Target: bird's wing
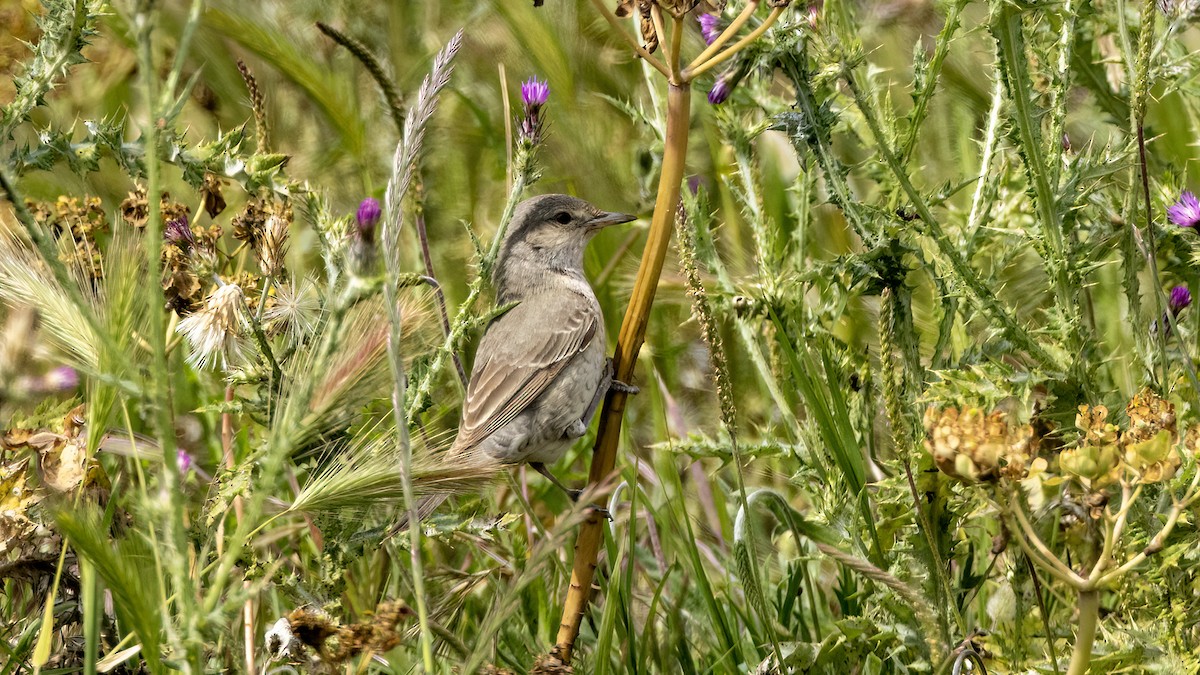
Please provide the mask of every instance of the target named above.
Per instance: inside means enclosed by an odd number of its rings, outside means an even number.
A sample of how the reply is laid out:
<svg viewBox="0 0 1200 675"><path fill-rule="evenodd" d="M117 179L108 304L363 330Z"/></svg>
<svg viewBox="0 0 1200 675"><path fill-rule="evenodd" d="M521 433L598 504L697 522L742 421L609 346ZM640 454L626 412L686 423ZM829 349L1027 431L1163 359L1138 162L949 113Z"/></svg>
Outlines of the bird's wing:
<svg viewBox="0 0 1200 675"><path fill-rule="evenodd" d="M526 300L493 321L480 343L467 392L459 432L454 444L454 450L461 452L473 447L510 422L540 395L574 357L590 345L597 331L600 316L586 299L572 293L554 298L539 298Z"/></svg>

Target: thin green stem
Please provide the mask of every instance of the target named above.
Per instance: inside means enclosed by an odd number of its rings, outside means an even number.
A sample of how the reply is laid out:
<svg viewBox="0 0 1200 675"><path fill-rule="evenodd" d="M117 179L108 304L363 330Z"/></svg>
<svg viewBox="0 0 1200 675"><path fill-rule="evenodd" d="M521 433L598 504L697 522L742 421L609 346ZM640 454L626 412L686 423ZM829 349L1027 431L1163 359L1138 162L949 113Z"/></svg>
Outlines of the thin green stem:
<svg viewBox="0 0 1200 675"><path fill-rule="evenodd" d="M592 4L601 14L610 25L613 31L622 37L645 62L649 64L661 73L666 78L671 79L671 72L662 62L651 54L643 47L628 33L602 0L591 0Z"/></svg>
<svg viewBox="0 0 1200 675"><path fill-rule="evenodd" d="M165 320L162 313L163 295L158 283L145 284L145 302L148 319L148 339L153 351L152 383L154 422L163 458L161 477L164 495L168 505L163 519L168 567L176 587L175 600L183 606L175 613L184 621L183 652L186 656L185 672L202 672L201 653L203 644L198 629L200 614L191 607L195 600L192 577L189 573L181 486L182 479L176 459L175 433L169 368L166 355ZM154 66L152 38L155 23L148 4L139 7L137 24L140 28L137 37L142 94L148 108L148 117L144 124L146 184L148 216L144 232L144 247L149 278L155 280L161 277L162 222L160 206L161 190L159 139L160 120L157 105L156 71Z"/></svg>
<svg viewBox="0 0 1200 675"><path fill-rule="evenodd" d="M960 14L968 0L954 0L949 9L942 30L939 34L933 56L924 70L924 85L916 94L913 108L909 116L909 130L900 151L901 162L906 165L910 160L928 111L928 104L936 90L944 61L948 53L953 36L958 27Z"/></svg>

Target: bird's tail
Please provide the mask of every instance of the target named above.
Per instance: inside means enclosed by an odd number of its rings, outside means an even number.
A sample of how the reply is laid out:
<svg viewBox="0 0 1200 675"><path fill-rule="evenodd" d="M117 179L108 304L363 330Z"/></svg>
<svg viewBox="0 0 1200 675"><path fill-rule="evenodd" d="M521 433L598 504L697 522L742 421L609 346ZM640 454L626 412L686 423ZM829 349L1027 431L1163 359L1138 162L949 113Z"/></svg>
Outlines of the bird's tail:
<svg viewBox="0 0 1200 675"><path fill-rule="evenodd" d="M440 493L419 498L415 507L417 521L418 523L430 515L446 501L451 495L450 493ZM402 512L397 521L388 531L388 538L408 529L410 513L406 512Z"/></svg>
<svg viewBox="0 0 1200 675"><path fill-rule="evenodd" d="M477 493L500 473L502 466L494 460L477 453L464 453L452 446L448 451L427 457L414 457L413 478L414 490L418 499L415 510L418 523L429 516L451 496L459 494ZM396 523L389 531L389 536L402 532L409 526L409 513L402 513Z"/></svg>

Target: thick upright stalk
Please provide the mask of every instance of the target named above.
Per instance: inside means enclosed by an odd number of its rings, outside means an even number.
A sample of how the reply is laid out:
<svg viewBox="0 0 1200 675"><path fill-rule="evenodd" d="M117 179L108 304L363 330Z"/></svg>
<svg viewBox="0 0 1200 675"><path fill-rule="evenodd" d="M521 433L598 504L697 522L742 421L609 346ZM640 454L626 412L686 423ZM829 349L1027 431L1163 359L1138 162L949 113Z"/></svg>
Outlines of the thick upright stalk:
<svg viewBox="0 0 1200 675"><path fill-rule="evenodd" d="M645 331L670 239L684 171L689 127L690 86L669 85L666 137L662 167L653 217L631 298L620 329L614 359L615 378L630 383ZM594 512L581 526L576 546L571 581L557 638L558 657L568 662L588 603L604 526L602 517ZM627 394L610 390L603 408L588 481L593 485L607 479L614 468Z"/></svg>
<svg viewBox="0 0 1200 675"><path fill-rule="evenodd" d="M1099 607L1099 590L1080 591L1077 605L1078 613L1078 632L1072 656L1067 675L1085 675L1089 669L1093 645L1098 623Z"/></svg>

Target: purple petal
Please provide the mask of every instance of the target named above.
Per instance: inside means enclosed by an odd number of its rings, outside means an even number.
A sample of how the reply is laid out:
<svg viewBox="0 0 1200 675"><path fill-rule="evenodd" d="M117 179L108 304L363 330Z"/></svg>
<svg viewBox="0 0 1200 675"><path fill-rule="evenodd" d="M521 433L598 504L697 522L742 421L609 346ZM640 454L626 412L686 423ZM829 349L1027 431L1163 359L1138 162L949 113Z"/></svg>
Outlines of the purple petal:
<svg viewBox="0 0 1200 675"><path fill-rule="evenodd" d="M1182 284L1171 289L1169 296L1169 307L1173 314L1177 315L1191 304L1192 300L1189 289Z"/></svg>
<svg viewBox="0 0 1200 675"><path fill-rule="evenodd" d="M1169 220L1174 224L1181 227L1194 227L1200 224L1200 202L1192 191L1184 191L1177 202L1171 206L1167 210Z"/></svg>
<svg viewBox="0 0 1200 675"><path fill-rule="evenodd" d="M723 29L720 19L717 15L709 13L703 13L698 15L697 19L700 25L702 35L707 45L711 45L721 33Z"/></svg>
<svg viewBox="0 0 1200 675"><path fill-rule="evenodd" d="M380 203L375 198L366 198L360 204L357 210L356 217L360 234L369 239L372 235L382 213Z"/></svg>
<svg viewBox="0 0 1200 675"><path fill-rule="evenodd" d="M548 99L549 93L548 81L539 81L536 77L532 77L527 81L521 84L521 92L522 100L525 106L535 108L544 105Z"/></svg>
<svg viewBox="0 0 1200 675"><path fill-rule="evenodd" d="M708 101L714 105L719 105L725 102L730 96L732 88L729 84L728 80L724 78L719 78L708 93Z"/></svg>

